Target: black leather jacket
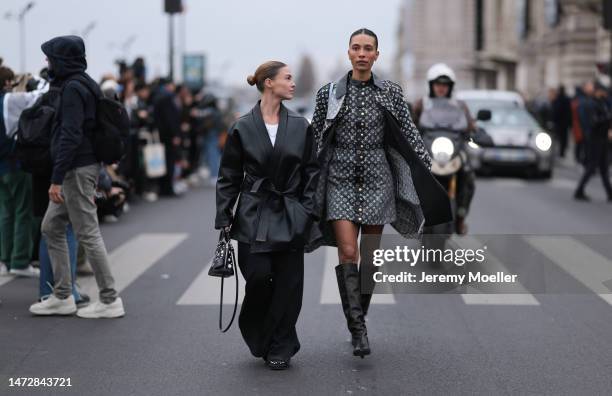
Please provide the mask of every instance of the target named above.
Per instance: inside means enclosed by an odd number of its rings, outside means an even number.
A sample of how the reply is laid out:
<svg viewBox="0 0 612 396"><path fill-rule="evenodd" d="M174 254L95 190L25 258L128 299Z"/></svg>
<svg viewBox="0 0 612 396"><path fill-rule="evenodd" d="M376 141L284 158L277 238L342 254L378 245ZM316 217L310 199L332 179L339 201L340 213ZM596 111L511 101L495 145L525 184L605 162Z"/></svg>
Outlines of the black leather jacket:
<svg viewBox="0 0 612 396"><path fill-rule="evenodd" d="M215 228L219 229L231 224L231 238L251 245L251 252L257 252L302 249L309 235L314 218L314 195L319 172L317 161L313 132L307 120L281 105L278 132L273 147L266 129L258 102L250 112L240 118L230 129L222 157L216 191L217 210ZM234 204L240 195L238 203L234 214Z"/></svg>

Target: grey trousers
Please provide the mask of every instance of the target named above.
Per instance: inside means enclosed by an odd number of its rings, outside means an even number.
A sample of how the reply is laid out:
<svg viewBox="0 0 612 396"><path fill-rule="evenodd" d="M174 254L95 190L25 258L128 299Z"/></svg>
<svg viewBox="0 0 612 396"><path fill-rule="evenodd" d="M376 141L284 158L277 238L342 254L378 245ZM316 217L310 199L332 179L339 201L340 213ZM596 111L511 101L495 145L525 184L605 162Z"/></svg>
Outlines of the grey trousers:
<svg viewBox="0 0 612 396"><path fill-rule="evenodd" d="M92 267L99 290L100 301L107 304L113 302L117 297L117 292L114 287L114 280L110 270L107 251L100 231L97 215L97 209L94 200L96 186L101 165L95 164L70 170L65 177L62 190L65 202L61 204L50 202L42 223L42 233L46 240L53 270L55 283L53 294L60 299L68 298L72 292L70 262L65 230L68 223L72 224L79 245L83 247Z"/></svg>

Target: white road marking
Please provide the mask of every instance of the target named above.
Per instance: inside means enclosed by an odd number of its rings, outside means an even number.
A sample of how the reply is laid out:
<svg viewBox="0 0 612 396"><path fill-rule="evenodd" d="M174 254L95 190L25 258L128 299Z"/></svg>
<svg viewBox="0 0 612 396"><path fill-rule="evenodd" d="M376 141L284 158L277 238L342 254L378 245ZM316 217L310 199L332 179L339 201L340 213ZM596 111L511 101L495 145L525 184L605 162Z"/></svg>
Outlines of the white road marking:
<svg viewBox="0 0 612 396"><path fill-rule="evenodd" d="M320 304L341 304L336 278L335 267L338 263L337 249L332 247L325 247L325 255L323 275L320 299ZM390 293L384 294L380 293L380 290L385 286L384 285L378 285L372 297L371 304L395 304L396 301L394 295Z"/></svg>
<svg viewBox="0 0 612 396"><path fill-rule="evenodd" d="M519 179L501 178L497 178L495 179L481 179L476 183L480 183L480 182L496 186L497 187L501 187L514 188L518 187L523 188L521 187L526 187L530 184L527 181Z"/></svg>
<svg viewBox="0 0 612 396"><path fill-rule="evenodd" d="M109 256L111 271L115 280L115 287L118 292L125 290L128 286L142 274L186 239L189 234L181 233L143 233L133 238L113 251ZM92 300L97 300L98 290L94 276L79 280L80 290L92 297Z"/></svg>
<svg viewBox="0 0 612 396"><path fill-rule="evenodd" d="M211 260L198 275L177 302L177 305L219 305L221 278L209 277L208 272L213 260ZM233 305L235 297L235 279L233 277L224 279L224 305ZM239 305L244 297L244 281L237 266L235 269L239 278ZM232 240L236 256L237 254L237 243Z"/></svg>
<svg viewBox="0 0 612 396"><path fill-rule="evenodd" d="M524 238L530 245L587 287L612 306L612 292L602 283L612 279L612 261L608 258L595 251L583 243L569 236L529 236Z"/></svg>
<svg viewBox="0 0 612 396"><path fill-rule="evenodd" d="M8 276L4 276L0 277L0 287L12 281L15 277L11 275L6 275Z"/></svg>
<svg viewBox="0 0 612 396"><path fill-rule="evenodd" d="M469 293L461 294L464 303L470 305L520 305L529 306L540 305L539 301L520 284L517 284L512 287L512 291L517 293L484 293L473 290L473 293ZM486 259L486 266L489 272L494 273L498 271L502 271L506 273L512 273L504 265L499 258L487 251L485 255ZM454 237L453 242L463 248L477 249L482 248L483 244L476 238L471 236L464 236L462 237Z"/></svg>
<svg viewBox="0 0 612 396"><path fill-rule="evenodd" d="M555 188L563 189L568 190L575 190L578 182L570 179L564 178L554 178L545 184L546 185Z"/></svg>

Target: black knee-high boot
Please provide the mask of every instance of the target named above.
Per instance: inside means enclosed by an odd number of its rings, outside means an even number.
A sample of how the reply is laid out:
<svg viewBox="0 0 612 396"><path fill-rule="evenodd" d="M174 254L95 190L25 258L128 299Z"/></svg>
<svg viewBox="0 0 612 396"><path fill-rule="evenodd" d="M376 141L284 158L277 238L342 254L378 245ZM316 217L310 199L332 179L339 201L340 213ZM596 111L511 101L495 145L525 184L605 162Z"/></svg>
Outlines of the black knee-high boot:
<svg viewBox="0 0 612 396"><path fill-rule="evenodd" d="M362 260L359 270L359 274L361 285L361 290L360 301L364 317L368 314L368 311L372 297L372 292L373 294L375 284L373 281L373 275L375 272L375 268L371 261L367 262Z"/></svg>
<svg viewBox="0 0 612 396"><path fill-rule="evenodd" d="M361 294L360 299L364 317L367 315L375 286L373 277L378 268L373 263L373 255L375 250L379 248L381 239L381 235L367 234L362 237L360 248L360 260L359 273L361 285Z"/></svg>
<svg viewBox="0 0 612 396"><path fill-rule="evenodd" d="M352 263L343 263L335 267L336 275L344 314L347 321L348 328L352 335L353 355L363 357L370 354L370 349L361 302L360 285L359 272L356 264Z"/></svg>
<svg viewBox="0 0 612 396"><path fill-rule="evenodd" d="M372 296L372 294L362 294L360 300L364 317L368 314L368 311L370 304Z"/></svg>

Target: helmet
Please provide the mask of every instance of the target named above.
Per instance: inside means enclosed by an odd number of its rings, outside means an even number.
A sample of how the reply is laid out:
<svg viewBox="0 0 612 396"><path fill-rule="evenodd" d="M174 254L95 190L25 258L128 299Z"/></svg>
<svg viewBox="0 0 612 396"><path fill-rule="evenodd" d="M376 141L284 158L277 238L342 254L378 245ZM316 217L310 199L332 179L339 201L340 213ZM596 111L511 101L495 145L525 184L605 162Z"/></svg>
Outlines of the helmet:
<svg viewBox="0 0 612 396"><path fill-rule="evenodd" d="M448 97L450 97L452 92L453 87L456 79L455 74L450 67L443 63L437 63L430 67L427 73L427 78L429 85L430 98L434 96L433 89L433 83L435 82L447 84L450 86Z"/></svg>
<svg viewBox="0 0 612 396"><path fill-rule="evenodd" d="M427 79L429 83L433 82L437 80L445 80L451 84L455 82L455 74L452 69L443 63L439 63L430 67L427 73Z"/></svg>

